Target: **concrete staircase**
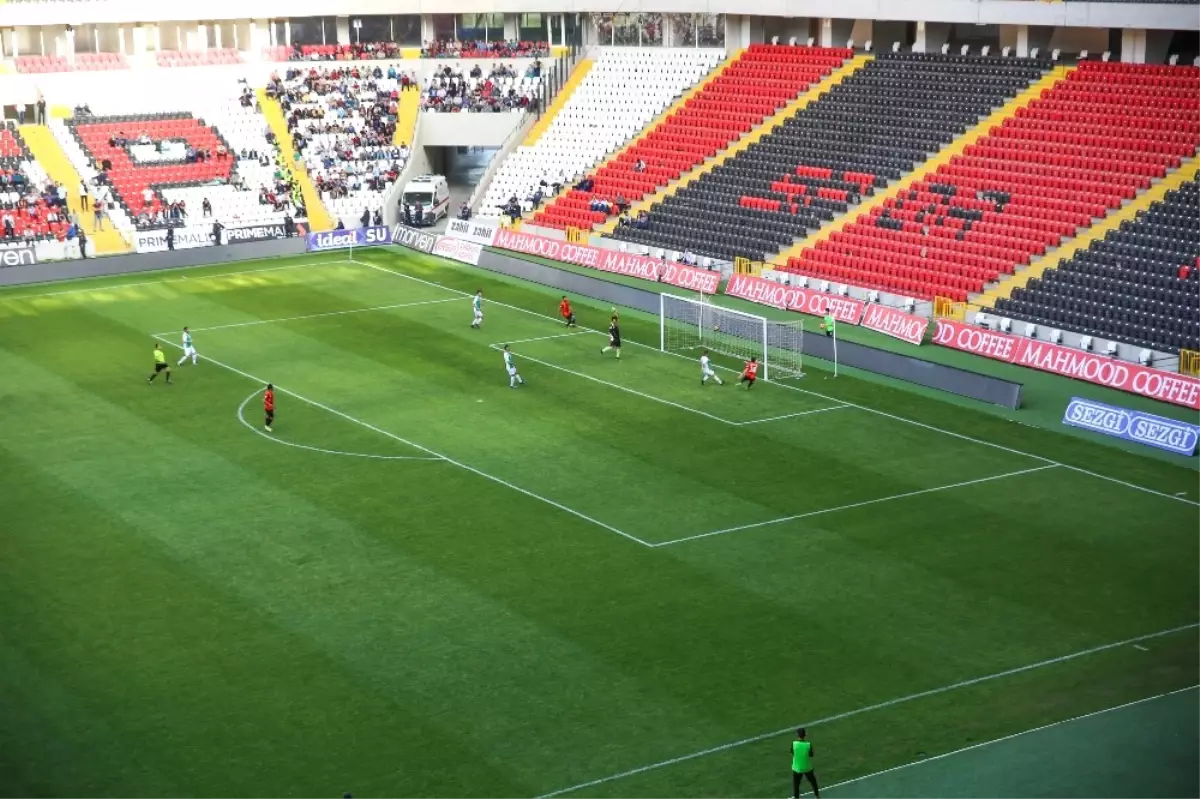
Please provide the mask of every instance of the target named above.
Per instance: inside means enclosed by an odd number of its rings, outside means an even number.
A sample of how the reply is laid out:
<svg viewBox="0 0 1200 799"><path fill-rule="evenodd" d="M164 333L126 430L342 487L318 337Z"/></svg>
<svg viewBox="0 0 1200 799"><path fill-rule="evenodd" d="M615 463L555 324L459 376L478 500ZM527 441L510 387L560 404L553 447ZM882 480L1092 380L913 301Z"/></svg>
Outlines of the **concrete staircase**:
<svg viewBox="0 0 1200 799"><path fill-rule="evenodd" d="M332 230L334 226L332 218L325 207L302 161L297 159L283 111L278 101L267 95L265 89L258 89L257 96L263 115L280 145L280 159L285 167L289 169L300 186L308 216L309 230L318 231Z"/></svg>

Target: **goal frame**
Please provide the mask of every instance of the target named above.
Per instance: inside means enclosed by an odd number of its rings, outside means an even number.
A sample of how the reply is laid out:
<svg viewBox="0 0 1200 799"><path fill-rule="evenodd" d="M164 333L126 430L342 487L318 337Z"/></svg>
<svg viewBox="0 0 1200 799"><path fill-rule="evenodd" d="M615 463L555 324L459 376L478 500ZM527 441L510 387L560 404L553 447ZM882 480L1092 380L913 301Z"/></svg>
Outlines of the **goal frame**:
<svg viewBox="0 0 1200 799"><path fill-rule="evenodd" d="M753 326L758 331L757 340L742 336L746 342L755 342L750 353L755 354L762 366L762 378L768 382L772 379L771 370L774 360L771 355L771 332L774 327L781 330L790 328L800 332L801 348L788 351L795 352L796 359L796 369L783 369L783 376L803 377L802 363L803 321L799 319L785 322L770 320L762 316L714 304L702 293L693 298L663 292L659 294L660 351L666 353L673 352L667 347L668 319L677 324L682 325L691 323L669 317L667 311L668 302L679 303L696 308L696 331L698 346L707 346L715 352L734 357L743 357L742 353L730 352L728 347L722 347L721 339L706 335L706 320L705 309L736 317ZM777 365L777 372L782 368Z"/></svg>

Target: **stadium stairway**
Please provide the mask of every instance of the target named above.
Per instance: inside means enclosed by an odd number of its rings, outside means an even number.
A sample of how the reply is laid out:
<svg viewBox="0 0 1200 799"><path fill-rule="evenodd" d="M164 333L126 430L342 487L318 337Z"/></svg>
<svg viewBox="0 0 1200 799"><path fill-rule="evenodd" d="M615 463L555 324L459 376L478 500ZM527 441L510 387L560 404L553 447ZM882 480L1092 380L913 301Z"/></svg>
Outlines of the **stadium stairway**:
<svg viewBox="0 0 1200 799"><path fill-rule="evenodd" d="M789 248L769 259L773 266L786 266L790 259L815 246L860 218L869 218L875 208L881 208L904 192L908 191L912 185L929 177L967 148L989 134L993 127L1000 125L1005 119L1016 116L1018 112L1066 77L1072 68L1061 67L1053 70L1020 93L916 169L888 187L867 198L830 223L823 226Z"/></svg>
<svg viewBox="0 0 1200 799"><path fill-rule="evenodd" d="M1072 258L1076 253L1087 249L1093 242L1103 240L1109 232L1119 228L1123 222L1135 219L1152 205L1163 200L1168 193L1195 179L1200 172L1200 155L1183 162L1178 170L1171 173L1117 211L1109 215L1059 247L1034 260L1030 265L1003 279L983 293L972 299L973 304L983 308L993 308L997 300L1011 298L1014 289L1026 287L1031 280L1042 277L1047 271Z"/></svg>
<svg viewBox="0 0 1200 799"><path fill-rule="evenodd" d="M30 152L52 180L65 186L68 192L68 206L72 213L79 213L81 177L68 158L47 125L28 124L19 127L19 132ZM106 255L130 252L130 246L112 224L106 224L100 232L93 232L90 223L84 226L96 255Z"/></svg>
<svg viewBox="0 0 1200 799"><path fill-rule="evenodd" d="M412 147L418 117L420 110L421 91L410 89L399 91L396 127L393 138L393 143L398 146Z"/></svg>
<svg viewBox="0 0 1200 799"><path fill-rule="evenodd" d="M553 119L570 98L574 91L587 76L594 62L590 59L582 59L577 64L553 100L537 122L531 128L521 146L533 146L550 125Z"/></svg>
<svg viewBox="0 0 1200 799"><path fill-rule="evenodd" d="M289 165L293 175L300 185L307 215L309 228L313 231L333 230L334 222L320 197L302 160L297 160L284 114L278 101L267 95L265 89L258 89L256 93L263 115L278 141L280 149L280 162ZM419 94L414 91L408 94Z"/></svg>
<svg viewBox="0 0 1200 799"><path fill-rule="evenodd" d="M874 57L860 54L833 71L820 82L812 86L773 115L764 120L760 125L740 137L715 156L706 160L656 192L635 203L630 207L629 216L636 217L641 211L648 211L654 206L715 169L777 129L784 122L805 108L834 86L840 83L869 62ZM597 228L597 232L605 235L614 231L619 220L616 216Z"/></svg>

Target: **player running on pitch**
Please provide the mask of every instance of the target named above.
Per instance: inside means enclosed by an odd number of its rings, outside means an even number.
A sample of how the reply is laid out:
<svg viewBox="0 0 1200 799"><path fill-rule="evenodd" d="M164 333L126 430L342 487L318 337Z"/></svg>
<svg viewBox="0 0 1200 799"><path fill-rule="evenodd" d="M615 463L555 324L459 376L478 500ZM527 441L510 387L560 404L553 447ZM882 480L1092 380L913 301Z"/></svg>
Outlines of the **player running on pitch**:
<svg viewBox="0 0 1200 799"><path fill-rule="evenodd" d="M165 381L168 385L172 384L170 367L164 352L160 343L156 343L153 351L154 365L154 372L148 376L148 383L153 383L160 372L166 371Z"/></svg>
<svg viewBox="0 0 1200 799"><path fill-rule="evenodd" d="M575 315L573 311L568 297L564 295L561 300L559 308L561 317L564 319L566 327L576 327Z"/></svg>
<svg viewBox="0 0 1200 799"><path fill-rule="evenodd" d="M183 365L190 356L194 366L197 365L198 354L194 346L192 335L188 327L184 326L182 333L182 344L183 354L177 363L177 367Z"/></svg>
<svg viewBox="0 0 1200 799"><path fill-rule="evenodd" d="M503 349L503 356L506 371L509 377L510 384L510 388L515 388L521 385L525 385L525 382L518 372L515 363L514 357L510 350L510 346L506 344Z"/></svg>
<svg viewBox="0 0 1200 799"><path fill-rule="evenodd" d="M621 358L621 336L618 321L618 316L614 308L612 315L608 332L610 340L609 345L601 350L602 355L611 350L615 350L617 359Z"/></svg>
<svg viewBox="0 0 1200 799"><path fill-rule="evenodd" d="M268 432L274 432L272 430L275 414L275 397L273 384L268 383L265 390L263 403L265 420L264 425L264 429Z"/></svg>
<svg viewBox="0 0 1200 799"><path fill-rule="evenodd" d="M748 391L756 381L759 364L756 357L752 356L750 360L746 362L745 367L739 382L744 383Z"/></svg>
<svg viewBox="0 0 1200 799"><path fill-rule="evenodd" d="M482 308L483 294L482 289L478 289L472 300L474 319L471 325L472 328L479 329L483 320L483 312Z"/></svg>
<svg viewBox="0 0 1200 799"><path fill-rule="evenodd" d="M711 377L719 385L723 385L721 378L717 375L712 366L709 355L709 349L704 349L700 359L701 374L702 376L701 385L704 386Z"/></svg>

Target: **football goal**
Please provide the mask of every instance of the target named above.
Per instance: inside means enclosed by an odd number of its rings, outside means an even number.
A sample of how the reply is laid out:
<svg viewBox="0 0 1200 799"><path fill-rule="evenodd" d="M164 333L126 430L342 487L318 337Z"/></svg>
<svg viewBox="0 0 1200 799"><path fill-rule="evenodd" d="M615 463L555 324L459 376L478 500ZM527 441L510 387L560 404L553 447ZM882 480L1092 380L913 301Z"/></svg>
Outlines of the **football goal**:
<svg viewBox="0 0 1200 799"><path fill-rule="evenodd" d="M799 319L785 322L769 320L764 317L715 305L702 296L696 299L667 294L660 294L660 347L662 351L698 357L703 349L744 360L757 357L762 365L763 378L767 380L802 376L803 323Z"/></svg>

